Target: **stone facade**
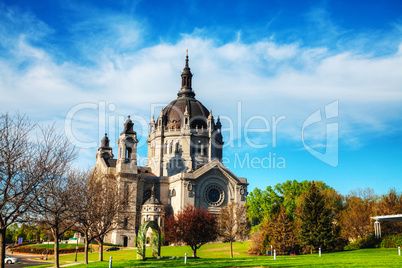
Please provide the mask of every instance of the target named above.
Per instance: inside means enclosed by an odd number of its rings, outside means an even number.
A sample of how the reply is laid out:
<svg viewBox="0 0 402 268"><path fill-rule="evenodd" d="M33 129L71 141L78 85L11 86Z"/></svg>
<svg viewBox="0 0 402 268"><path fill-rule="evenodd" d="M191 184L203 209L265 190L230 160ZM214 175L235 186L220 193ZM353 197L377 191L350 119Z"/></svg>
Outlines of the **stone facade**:
<svg viewBox="0 0 402 268"><path fill-rule="evenodd" d="M195 98L195 94L192 88L192 74L189 67L187 54L185 66L182 73L182 86L177 98L164 108L156 120L152 117L147 141L148 149L147 163L145 167L137 166L137 135L134 129L134 125L129 116L124 125L124 129L118 140L118 158L115 160L106 134L102 140L101 146L97 151L95 169L99 172L112 175L117 179L120 185L119 189L130 193L124 211L120 212L118 217L124 224L121 228L110 233L106 238L106 242L128 246L135 246L135 237L142 223L152 220L156 220L163 231L165 216L176 213L188 205L205 208L215 214L219 213L221 207L231 202L245 203L247 194L247 180L236 176L221 163L223 142L219 117L215 120L212 114L204 105Z"/></svg>

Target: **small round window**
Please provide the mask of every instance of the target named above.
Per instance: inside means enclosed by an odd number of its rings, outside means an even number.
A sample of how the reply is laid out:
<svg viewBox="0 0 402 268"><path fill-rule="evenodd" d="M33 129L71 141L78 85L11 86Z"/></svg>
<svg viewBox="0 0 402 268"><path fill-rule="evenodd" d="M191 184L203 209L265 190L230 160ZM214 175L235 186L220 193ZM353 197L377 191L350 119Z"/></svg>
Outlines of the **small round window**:
<svg viewBox="0 0 402 268"><path fill-rule="evenodd" d="M220 206L223 202L225 197L223 189L219 186L214 184L215 185L209 185L206 189L205 194L205 198L207 203L212 206Z"/></svg>

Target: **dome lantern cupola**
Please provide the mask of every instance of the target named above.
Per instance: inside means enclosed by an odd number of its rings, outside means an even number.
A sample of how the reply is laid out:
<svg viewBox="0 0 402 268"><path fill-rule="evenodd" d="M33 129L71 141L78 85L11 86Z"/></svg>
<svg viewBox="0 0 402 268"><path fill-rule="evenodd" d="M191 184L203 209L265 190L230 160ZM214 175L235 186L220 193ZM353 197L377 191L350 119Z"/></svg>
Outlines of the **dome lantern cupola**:
<svg viewBox="0 0 402 268"><path fill-rule="evenodd" d="M156 221L160 227L164 227L164 222L165 210L164 206L156 197L155 191L155 187L153 184L151 192L151 197L147 200L146 200L142 206L141 219L142 217L141 223L143 224L150 221Z"/></svg>
<svg viewBox="0 0 402 268"><path fill-rule="evenodd" d="M130 118L130 117L129 115L125 123L124 124L124 128L123 133L122 131L120 135L127 134L135 134L137 133L133 130L134 124Z"/></svg>
<svg viewBox="0 0 402 268"><path fill-rule="evenodd" d="M193 90L192 89L192 77L193 75L190 70L189 63L188 65L189 59L188 55L188 51L187 49L186 56L186 61L185 66L181 75L182 79L182 84L181 89L178 93L178 97L189 97L194 98L195 94Z"/></svg>
<svg viewBox="0 0 402 268"><path fill-rule="evenodd" d="M110 140L109 139L107 136L107 133L105 133L105 135L101 141L101 148L98 149L100 149L111 150L111 147L109 145Z"/></svg>
<svg viewBox="0 0 402 268"><path fill-rule="evenodd" d="M101 141L101 146L98 150L97 156L98 155L102 158L106 160L111 159L113 159L114 156L112 152L112 149L109 144L110 142L109 138L107 137L107 133L105 133L105 135Z"/></svg>

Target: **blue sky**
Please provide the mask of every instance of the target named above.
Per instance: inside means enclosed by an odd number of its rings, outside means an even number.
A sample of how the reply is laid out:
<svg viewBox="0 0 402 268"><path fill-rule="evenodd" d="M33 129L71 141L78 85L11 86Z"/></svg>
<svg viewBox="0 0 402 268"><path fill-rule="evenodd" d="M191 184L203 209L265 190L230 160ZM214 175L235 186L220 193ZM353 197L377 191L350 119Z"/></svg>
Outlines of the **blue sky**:
<svg viewBox="0 0 402 268"><path fill-rule="evenodd" d="M199 100L217 116L221 116L224 130L225 147L224 156L228 166L239 176L247 177L250 184L249 191L257 187L261 188L291 179L302 180L322 180L344 194L356 188L374 188L377 194L383 194L393 187L402 191L402 1L243 1L36 1L0 0L0 112L23 112L43 124L55 122L56 126L81 148L77 165L84 168L92 167L95 161L95 154L104 132L108 132L116 153L116 140L125 116L131 115L140 138L139 154L142 159L146 157L147 124L152 113L159 114L161 108L174 99L180 86L180 73L184 64L185 51L189 48L190 66L194 74L193 87Z"/></svg>

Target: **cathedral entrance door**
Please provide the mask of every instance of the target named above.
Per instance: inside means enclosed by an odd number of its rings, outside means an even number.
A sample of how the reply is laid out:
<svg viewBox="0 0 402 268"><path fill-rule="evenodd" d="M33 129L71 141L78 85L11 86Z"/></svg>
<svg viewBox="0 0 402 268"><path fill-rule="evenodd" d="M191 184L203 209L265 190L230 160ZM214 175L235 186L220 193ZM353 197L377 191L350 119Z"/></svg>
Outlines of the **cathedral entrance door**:
<svg viewBox="0 0 402 268"><path fill-rule="evenodd" d="M159 227L156 221L150 221L145 223L140 227L137 238L137 259L140 259L145 260L146 239L146 235L149 228L153 229L152 230L152 256L155 258L160 256L161 244L161 232Z"/></svg>
<svg viewBox="0 0 402 268"><path fill-rule="evenodd" d="M127 247L128 245L128 238L129 237L125 236L123 238L123 247Z"/></svg>

